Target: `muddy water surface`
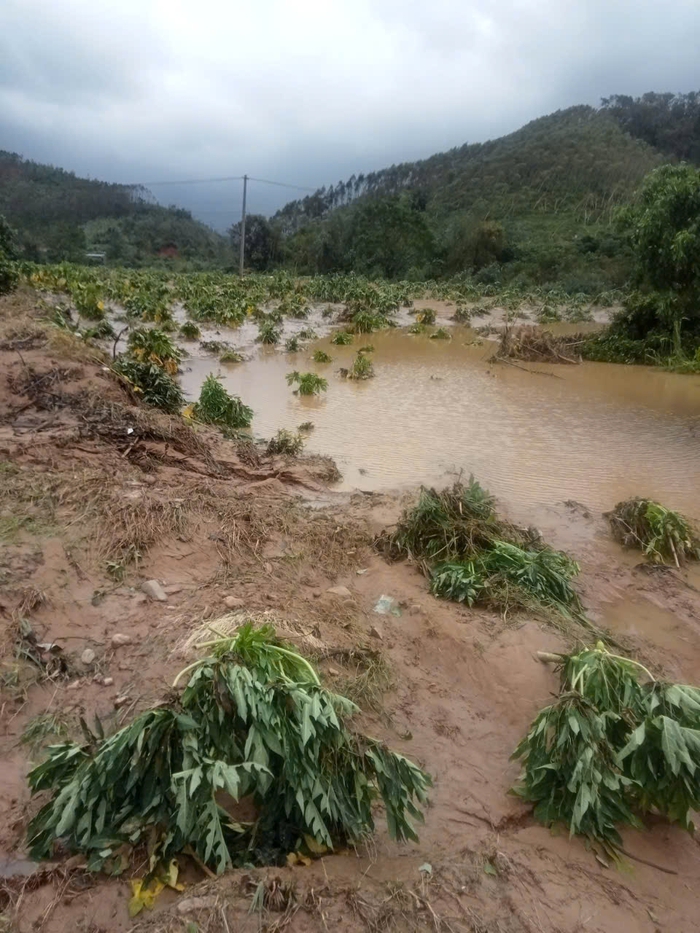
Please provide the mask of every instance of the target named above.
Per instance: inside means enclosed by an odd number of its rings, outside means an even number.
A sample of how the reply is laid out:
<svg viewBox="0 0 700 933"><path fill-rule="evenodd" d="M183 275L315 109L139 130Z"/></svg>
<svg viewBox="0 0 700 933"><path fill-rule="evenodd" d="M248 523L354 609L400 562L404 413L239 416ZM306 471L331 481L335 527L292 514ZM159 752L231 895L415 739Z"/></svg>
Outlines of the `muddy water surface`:
<svg viewBox="0 0 700 933"><path fill-rule="evenodd" d="M229 391L239 394L255 411L254 433L263 437L310 420L316 425L306 449L335 457L347 487L376 490L443 482L454 472L472 473L504 500L536 505L574 498L592 508L608 508L631 494L649 495L700 518L700 377L666 373L649 368L587 363L578 366L528 365L536 374L511 365L488 363L494 343L474 344L475 334L466 327L454 327L451 342L409 335L402 328L356 339L354 347L331 346L327 337L295 355L276 348L254 350L247 363L223 365L210 356L191 357L182 378L184 390L193 398L208 372L220 372ZM329 389L320 399L295 396L284 381L287 372L314 370L329 379ZM375 378L359 384L341 379L336 370L350 365L356 348L365 343L374 344ZM320 346L333 356L333 364L317 365L310 360L311 350ZM242 333L221 335L240 347Z"/></svg>

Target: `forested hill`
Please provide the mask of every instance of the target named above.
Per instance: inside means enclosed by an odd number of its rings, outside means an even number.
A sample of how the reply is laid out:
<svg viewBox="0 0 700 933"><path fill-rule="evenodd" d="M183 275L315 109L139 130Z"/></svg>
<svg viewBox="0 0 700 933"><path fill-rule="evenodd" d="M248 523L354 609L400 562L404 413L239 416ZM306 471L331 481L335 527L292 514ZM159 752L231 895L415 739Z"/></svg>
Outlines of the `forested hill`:
<svg viewBox="0 0 700 933"><path fill-rule="evenodd" d="M141 188L81 178L62 169L26 160L16 153L0 151L0 211L17 231L20 254L26 259L56 261L66 259L83 262L87 251L105 252L109 261L133 264L150 263L160 255L207 263L224 263L230 256L227 240L193 218L189 212L178 208L166 208L150 203L148 192Z"/></svg>
<svg viewBox="0 0 700 933"><path fill-rule="evenodd" d="M568 210L599 214L612 204L625 198L647 172L661 162L662 156L648 145L624 131L612 115L587 106L578 106L534 120L512 134L484 143L468 144L420 161L403 163L377 171L359 175L289 203L274 216L286 235L307 223L366 195L394 195L409 191L418 193L428 210L442 214L465 210L484 218L504 219L532 212L545 214Z"/></svg>

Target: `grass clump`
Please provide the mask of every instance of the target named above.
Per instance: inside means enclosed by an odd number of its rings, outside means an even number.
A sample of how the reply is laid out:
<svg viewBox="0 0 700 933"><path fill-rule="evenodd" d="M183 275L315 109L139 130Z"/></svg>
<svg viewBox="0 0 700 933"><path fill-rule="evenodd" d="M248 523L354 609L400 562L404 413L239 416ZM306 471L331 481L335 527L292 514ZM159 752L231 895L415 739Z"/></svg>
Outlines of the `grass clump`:
<svg viewBox="0 0 700 933"><path fill-rule="evenodd" d="M179 386L168 372L153 362L144 362L134 359L127 355L121 355L115 362L113 367L114 371L126 379L132 388L146 403L171 414L179 412L184 404L184 396Z"/></svg>
<svg viewBox="0 0 700 933"><path fill-rule="evenodd" d="M186 321L179 327L179 334L182 338L190 340L200 339L201 331L197 324L192 321Z"/></svg>
<svg viewBox="0 0 700 933"><path fill-rule="evenodd" d="M49 758L28 775L32 792L49 791L52 796L30 823L28 834L32 858L51 858L57 850L86 854L90 870L119 870L133 847L146 844L153 871L184 850L192 850L202 862L219 874L232 865L284 863L288 853L305 842L321 850L365 839L374 829L373 806L383 803L390 834L398 840L417 839L411 820L422 819L419 807L425 800L431 778L409 760L388 750L382 743L352 731L347 723L357 708L346 698L324 690L311 663L278 640L271 625L257 628L246 622L232 638L223 638L201 645L211 652L180 673L190 675L183 693L167 705L148 710L107 739L100 732L84 745L65 743L49 748ZM216 798L223 790L235 801L251 797L257 812L254 822L236 823Z"/></svg>
<svg viewBox="0 0 700 933"><path fill-rule="evenodd" d="M239 397L230 395L219 380L211 373L203 383L198 400L193 407L193 416L202 422L222 426L236 430L249 427L252 421L253 415L252 409L244 404Z"/></svg>
<svg viewBox="0 0 700 933"><path fill-rule="evenodd" d="M271 455L285 455L295 457L301 452L304 446L304 439L299 432L292 432L285 429L280 429L274 437L269 440L267 447L267 453Z"/></svg>
<svg viewBox="0 0 700 933"><path fill-rule="evenodd" d="M331 339L331 343L335 345L351 345L354 339L353 334L345 331L338 331Z"/></svg>
<svg viewBox="0 0 700 933"><path fill-rule="evenodd" d="M624 545L642 550L649 560L656 563L673 563L678 567L689 560L700 560L700 537L694 529L688 519L678 512L666 508L653 500L644 498L633 498L619 503L611 512L606 513L606 517L610 523L614 537Z"/></svg>
<svg viewBox="0 0 700 933"><path fill-rule="evenodd" d="M383 540L387 553L394 558L408 557L416 560L430 580L430 589L434 595L470 605L482 604L502 612L523 609L543 612L547 615L582 618L580 599L570 583L579 570L578 565L566 555L547 547L535 530L521 528L503 520L496 514L494 498L471 476L468 485L458 483L440 492L422 486L417 504L404 512L393 534Z"/></svg>
<svg viewBox="0 0 700 933"><path fill-rule="evenodd" d="M324 351L319 349L315 351L312 355L312 360L317 363L331 363L333 360L329 354Z"/></svg>
<svg viewBox="0 0 700 933"><path fill-rule="evenodd" d="M515 792L524 799L535 804L534 817L545 824L564 823L572 835L581 834L614 859L619 857L622 843L618 826L642 827L640 816L654 812L692 832L691 811L700 809L700 738L700 690L696 687L656 682L649 672L635 661L609 653L601 643L573 654L551 656L560 665L560 696L538 714L512 757L522 761L524 770Z"/></svg>
<svg viewBox="0 0 700 933"><path fill-rule="evenodd" d="M328 387L328 383L326 379L312 372L300 373L297 370L287 374L286 378L288 385L297 385L296 392L300 395L311 395L318 394L322 391L326 391Z"/></svg>

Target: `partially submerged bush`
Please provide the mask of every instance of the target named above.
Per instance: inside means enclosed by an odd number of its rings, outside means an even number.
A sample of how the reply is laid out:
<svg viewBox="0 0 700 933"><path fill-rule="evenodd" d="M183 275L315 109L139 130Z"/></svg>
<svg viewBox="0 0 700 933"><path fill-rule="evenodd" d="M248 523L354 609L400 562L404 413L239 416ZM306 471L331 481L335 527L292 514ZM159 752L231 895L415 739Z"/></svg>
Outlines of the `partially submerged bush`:
<svg viewBox="0 0 700 933"><path fill-rule="evenodd" d="M243 355L234 349L230 348L223 351L218 360L223 363L239 363L244 361Z"/></svg>
<svg viewBox="0 0 700 933"><path fill-rule="evenodd" d="M609 520L613 534L623 545L640 549L651 561L659 563L673 562L677 567L689 560L700 560L700 537L687 518L675 511L668 509L651 499L633 498L619 503L605 517Z"/></svg>
<svg viewBox="0 0 700 933"><path fill-rule="evenodd" d="M281 329L278 323L268 317L260 322L258 328L258 335L256 341L265 345L273 345L279 343L281 336Z"/></svg>
<svg viewBox="0 0 700 933"><path fill-rule="evenodd" d="M600 642L594 647L569 655L551 656L560 666L560 697L540 712L512 756L523 761L524 770L516 794L535 804L534 817L548 826L559 821L567 826L571 834L582 834L612 857L618 857L622 843L618 826L642 827L640 815L656 812L692 832L690 812L700 809L700 690L695 687L656 682L646 669L629 659L610 654Z"/></svg>
<svg viewBox="0 0 700 933"><path fill-rule="evenodd" d="M352 334L345 331L338 331L331 339L331 343L335 345L349 345L353 343L354 338Z"/></svg>
<svg viewBox="0 0 700 933"><path fill-rule="evenodd" d="M340 372L343 377L353 380L365 380L371 378L375 375L373 365L370 359L360 350L357 354L350 369L341 368Z"/></svg>
<svg viewBox="0 0 700 933"><path fill-rule="evenodd" d="M184 396L179 386L166 370L152 362L143 362L122 354L114 363L114 370L128 381L132 387L146 403L155 406L168 413L178 413L184 404Z"/></svg>
<svg viewBox="0 0 700 933"><path fill-rule="evenodd" d="M201 332L197 324L191 321L186 321L180 326L179 331L180 336L185 339L199 339Z"/></svg>
<svg viewBox="0 0 700 933"><path fill-rule="evenodd" d="M451 340L452 336L448 330L444 328L438 328L435 332L430 335L430 339L443 340Z"/></svg>
<svg viewBox="0 0 700 933"><path fill-rule="evenodd" d="M579 570L578 565L564 554L547 547L535 530L521 528L499 518L495 510L495 500L472 476L467 486L459 483L440 492L422 486L417 504L404 512L393 534L383 540L389 556L414 558L431 580L430 589L435 595L472 605L477 602L505 612L515 609L546 610L584 621L579 598L570 582Z"/></svg>
<svg viewBox="0 0 700 933"><path fill-rule="evenodd" d="M302 349L299 335L293 335L286 340L285 345L285 350L288 352L298 352Z"/></svg>
<svg viewBox="0 0 700 933"><path fill-rule="evenodd" d="M324 351L319 349L315 351L312 355L313 361L317 363L332 363L332 358L329 354Z"/></svg>
<svg viewBox="0 0 700 933"><path fill-rule="evenodd" d="M428 308L420 311L416 314L416 319L419 324L426 325L434 325L436 320L436 312L432 309Z"/></svg>
<svg viewBox="0 0 700 933"><path fill-rule="evenodd" d="M301 395L309 395L320 394L321 391L326 391L328 387L328 383L326 379L312 372L300 373L297 370L287 374L286 378L288 385L297 385L296 392Z"/></svg>
<svg viewBox="0 0 700 933"><path fill-rule="evenodd" d="M199 399L194 405L192 410L194 417L203 422L222 426L236 430L249 427L253 417L253 410L244 404L239 397L230 395L219 380L211 373L205 380L202 386Z"/></svg>
<svg viewBox="0 0 700 933"><path fill-rule="evenodd" d="M180 699L145 712L110 737L98 733L85 745L66 743L50 747L49 758L28 775L32 792L50 791L52 796L30 823L28 834L32 858L53 858L57 849L87 855L89 869L122 870L132 847L147 845L152 867L166 865L173 856L190 848L205 865L220 873L232 865L283 864L288 853L303 844L315 851L360 841L374 830L373 806L379 801L384 804L390 835L398 840L417 839L410 819L423 819L417 805L424 803L431 778L415 765L372 738L351 731L347 724L356 708L349 700L325 690L311 664L277 639L271 625L257 629L247 622L234 636L207 643L211 653L184 670L190 678ZM236 801L251 797L258 815L252 823L235 822L219 801L222 790Z"/></svg>
<svg viewBox="0 0 700 933"><path fill-rule="evenodd" d="M304 439L299 432L294 432L284 429L280 429L274 437L269 440L267 447L267 453L273 455L285 455L295 457L301 452L304 446Z"/></svg>
<svg viewBox="0 0 700 933"><path fill-rule="evenodd" d="M142 362L150 362L165 369L171 375L177 374L179 363L182 358L182 354L173 343L169 336L159 328L138 328L131 331L128 340L128 351L133 358Z"/></svg>

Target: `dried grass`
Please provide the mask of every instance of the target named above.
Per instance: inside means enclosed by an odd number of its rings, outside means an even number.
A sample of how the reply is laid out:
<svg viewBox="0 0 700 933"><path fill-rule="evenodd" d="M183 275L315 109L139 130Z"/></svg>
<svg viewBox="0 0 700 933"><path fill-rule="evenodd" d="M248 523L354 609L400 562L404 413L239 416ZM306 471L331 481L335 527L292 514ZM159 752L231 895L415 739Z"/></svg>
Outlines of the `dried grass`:
<svg viewBox="0 0 700 933"><path fill-rule="evenodd" d="M516 327L507 327L502 331L498 351L490 360L494 361L509 359L536 362L546 362L575 364L580 363L582 358L579 349L587 339L583 334L565 335L555 335L548 331L532 325L521 325Z"/></svg>

